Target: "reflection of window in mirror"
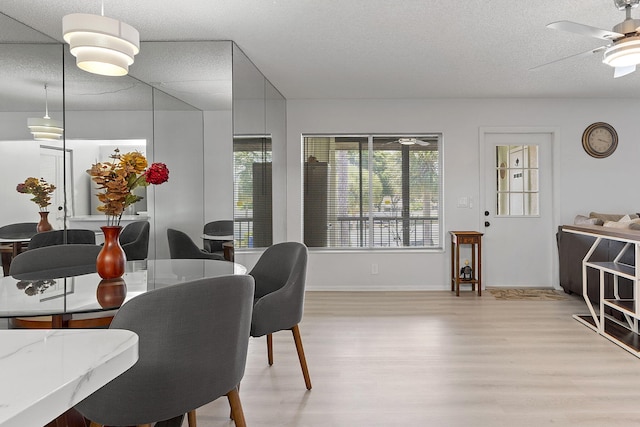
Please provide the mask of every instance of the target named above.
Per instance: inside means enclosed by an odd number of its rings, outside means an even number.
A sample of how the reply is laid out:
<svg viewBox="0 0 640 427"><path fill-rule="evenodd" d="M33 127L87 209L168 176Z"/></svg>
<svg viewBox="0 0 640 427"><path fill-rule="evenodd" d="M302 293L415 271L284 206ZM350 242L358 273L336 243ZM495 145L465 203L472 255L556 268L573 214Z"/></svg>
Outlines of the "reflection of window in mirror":
<svg viewBox="0 0 640 427"><path fill-rule="evenodd" d="M269 247L273 242L272 233L272 159L271 136L260 135L258 136L235 136L234 141L234 211L235 243L236 248Z"/></svg>

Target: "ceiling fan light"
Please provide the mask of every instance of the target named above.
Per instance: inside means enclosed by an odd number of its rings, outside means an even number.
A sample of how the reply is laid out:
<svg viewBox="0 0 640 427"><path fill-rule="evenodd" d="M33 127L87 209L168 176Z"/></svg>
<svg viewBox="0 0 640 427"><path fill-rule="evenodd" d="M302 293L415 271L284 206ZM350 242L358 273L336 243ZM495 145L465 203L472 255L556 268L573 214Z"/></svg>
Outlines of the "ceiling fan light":
<svg viewBox="0 0 640 427"><path fill-rule="evenodd" d="M640 37L634 36L636 37L630 37L623 40L606 49L604 53L603 63L613 67L625 67L640 64Z"/></svg>
<svg viewBox="0 0 640 427"><path fill-rule="evenodd" d="M134 61L134 57L139 51L139 32L131 26L115 19L97 15L77 13L63 16L63 38L70 46L70 52L77 58L76 62L79 68L92 73L111 76L120 76L128 74L128 68Z"/></svg>
<svg viewBox="0 0 640 427"><path fill-rule="evenodd" d="M398 141L400 144L405 145L412 145L416 144L416 138L408 138L404 137L406 138L399 138Z"/></svg>

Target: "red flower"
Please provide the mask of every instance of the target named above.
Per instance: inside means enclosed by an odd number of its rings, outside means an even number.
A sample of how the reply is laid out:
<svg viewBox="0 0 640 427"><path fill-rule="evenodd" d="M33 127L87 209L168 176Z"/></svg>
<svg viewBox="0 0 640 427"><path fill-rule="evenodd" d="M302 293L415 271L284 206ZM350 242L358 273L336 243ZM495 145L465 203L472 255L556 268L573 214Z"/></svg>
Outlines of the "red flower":
<svg viewBox="0 0 640 427"><path fill-rule="evenodd" d="M153 163L145 172L145 179L147 183L152 184L158 185L168 181L169 177L169 171L165 163Z"/></svg>
<svg viewBox="0 0 640 427"><path fill-rule="evenodd" d="M26 183L19 183L16 188L17 192L22 193L27 193Z"/></svg>

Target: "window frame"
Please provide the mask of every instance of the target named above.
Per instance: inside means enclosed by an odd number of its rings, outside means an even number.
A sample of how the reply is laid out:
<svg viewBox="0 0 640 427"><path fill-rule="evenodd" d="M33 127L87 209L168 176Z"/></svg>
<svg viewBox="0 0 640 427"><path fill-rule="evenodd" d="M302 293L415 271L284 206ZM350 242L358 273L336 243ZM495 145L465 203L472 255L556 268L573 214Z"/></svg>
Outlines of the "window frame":
<svg viewBox="0 0 640 427"><path fill-rule="evenodd" d="M301 204L302 240L305 241L304 225L305 221L305 166L309 151L306 144L308 138L331 138L335 140L345 138L366 139L367 163L366 169L361 162L358 167L360 173L366 172L368 182L367 195L360 196L368 198L368 215L361 218L367 221L366 245L360 246L310 246L309 250L328 252L351 252L356 251L363 252L370 251L383 252L387 251L396 253L402 251L444 252L444 183L443 134L439 132L422 132L409 134L405 133L307 133L301 134L301 161L302 165L301 178L302 185ZM373 189L375 173L373 169L374 155L374 140L379 139L388 139L413 138L434 140L436 145L437 159L436 165L437 177L437 206L435 215L417 219L434 221L428 226L435 230L432 235L432 244L417 246L403 246L407 240L406 235L410 231L406 226L402 227L401 246L376 246L374 233L375 221L379 219L375 215ZM411 216L410 206L403 204L403 213L398 217L393 217L404 224L409 223L417 218ZM403 181L409 179L411 172L409 161L407 162L406 169L402 168ZM407 190L410 199L411 190L408 186ZM331 221L327 219L327 224L331 225ZM402 148L397 150L403 152Z"/></svg>

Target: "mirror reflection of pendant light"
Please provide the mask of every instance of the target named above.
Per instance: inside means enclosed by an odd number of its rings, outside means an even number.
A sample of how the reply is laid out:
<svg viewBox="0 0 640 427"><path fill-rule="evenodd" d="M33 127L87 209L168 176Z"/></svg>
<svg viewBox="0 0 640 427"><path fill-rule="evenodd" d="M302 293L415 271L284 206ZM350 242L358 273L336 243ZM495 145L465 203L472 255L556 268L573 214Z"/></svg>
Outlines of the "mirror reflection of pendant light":
<svg viewBox="0 0 640 427"><path fill-rule="evenodd" d="M131 26L115 19L104 16L104 2L102 2L101 15L97 15L78 13L70 14L63 17L62 23L64 40L70 45L70 51L76 58L76 63L79 68L91 73L109 76L122 76L128 74L128 68L134 61L134 56L139 53L139 32Z"/></svg>
<svg viewBox="0 0 640 427"><path fill-rule="evenodd" d="M47 87L46 83L44 87L45 91L45 116L42 118L28 118L27 123L31 133L33 134L35 140L44 140L55 141L60 140L63 133L63 128L61 122L50 118L48 112L48 95Z"/></svg>

